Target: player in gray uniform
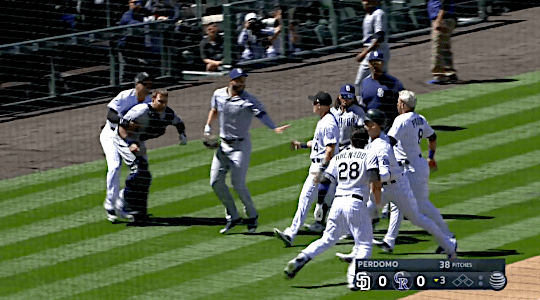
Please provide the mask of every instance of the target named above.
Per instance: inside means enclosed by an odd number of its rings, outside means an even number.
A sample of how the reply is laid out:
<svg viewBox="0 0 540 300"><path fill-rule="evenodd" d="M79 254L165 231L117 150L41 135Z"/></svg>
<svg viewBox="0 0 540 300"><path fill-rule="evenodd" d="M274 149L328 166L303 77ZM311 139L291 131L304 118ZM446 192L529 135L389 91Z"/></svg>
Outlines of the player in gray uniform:
<svg viewBox="0 0 540 300"><path fill-rule="evenodd" d="M277 133L281 133L290 126L288 125L276 127L266 111L262 103L253 95L244 90L247 75L241 68L235 68L229 73L230 81L228 86L216 90L212 96L210 109L204 131L205 135L211 135L211 123L219 116L219 122L221 142L214 156L211 167L210 183L216 195L226 208L227 225L219 232L224 234L243 221L238 212L233 198L225 181L226 173L231 170L231 181L234 189L238 194L243 204L248 218L245 222L250 233L255 232L258 224L258 215L245 182L251 154L251 144L249 130L253 116L257 117L263 124L272 129Z"/></svg>
<svg viewBox="0 0 540 300"><path fill-rule="evenodd" d="M100 140L106 159L108 169L106 181L107 187L106 197L104 204L108 220L114 223L118 218L115 212L115 202L119 195L120 186L121 166L122 159L114 142L114 137L117 136L117 129L119 121L129 109L140 103L149 103L152 101L150 93L150 89L153 83L152 77L146 72L138 73L134 80L135 88L120 92L108 105L107 121L100 134Z"/></svg>
<svg viewBox="0 0 540 300"><path fill-rule="evenodd" d="M346 84L341 86L338 97L335 101L334 107L329 110L333 115L337 117L339 126L340 134L339 147L341 152L351 144L350 138L354 127L363 126L363 119L365 114L363 110L358 104L355 94L355 87L351 84ZM325 226L324 224L326 216L334 198L334 192L335 186L331 185L326 193L320 189L318 202L314 214L315 218L315 222L306 226L306 229L313 232L323 232Z"/></svg>
<svg viewBox="0 0 540 300"><path fill-rule="evenodd" d="M383 54L384 62L384 72L387 72L390 58L390 50L388 42L388 35L389 37L387 16L383 9L378 6L378 0L363 0L362 3L366 13L363 22L363 38L362 42L365 47L355 58L360 63L355 81L355 83L359 97L361 94L361 82L370 74L368 56L373 50L376 50Z"/></svg>
<svg viewBox="0 0 540 300"><path fill-rule="evenodd" d="M125 189L116 204L117 209L120 217L132 221L142 221L146 220L148 216L147 209L147 201L149 189L152 178L149 171L147 153L145 143L146 140L156 138L164 134L167 126L172 125L176 127L178 132L181 145L185 145L187 141L184 124L171 108L167 107L168 101L168 92L165 90L155 90L152 95L152 102L149 104L144 103L136 105L127 112L120 121L114 141L118 151L126 164L128 165L131 171L125 182Z"/></svg>
<svg viewBox="0 0 540 300"><path fill-rule="evenodd" d="M395 143L394 150L396 157L402 166L406 176L409 180L411 188L417 201L420 212L430 218L444 233L455 241L454 236L438 210L429 199L429 189L428 182L430 173L430 169L434 171L437 170L437 164L434 158L436 147L436 135L434 131L423 116L414 111L416 106L417 100L415 94L410 91L404 90L399 93L397 108L400 114L387 134ZM427 161L422 157L421 153L420 144L422 139L428 139L428 145L429 153ZM395 223L397 229L393 234L396 238L401 222L403 216L395 214L390 219L391 224ZM436 253L441 253L443 249L439 248Z"/></svg>
<svg viewBox="0 0 540 300"><path fill-rule="evenodd" d="M439 244L441 245L450 258L455 258L457 244L453 241L430 219L421 213L416 202L407 177L403 175L403 171L396 158L388 137L381 129L385 127L386 117L382 111L377 109L371 109L366 112L365 121L365 127L368 132L371 141L365 148L369 150L374 151L378 159L379 171L382 184L382 197L385 202L391 202L395 203L401 212L415 225L424 229L434 236ZM386 252L392 252L395 244L395 236L387 235L382 243L378 243ZM353 253L349 255L338 255L342 260L349 261L355 254L353 248ZM371 200L368 204L368 209L371 213L377 207ZM393 229L391 224L389 232Z"/></svg>
<svg viewBox="0 0 540 300"><path fill-rule="evenodd" d="M313 242L295 258L289 262L285 270L286 278L292 279L305 264L337 243L342 234L351 232L355 242L354 251L357 259L367 259L371 256L373 232L371 226L371 219L366 211L366 202L370 193L369 183L379 182L379 176L377 158L374 152L362 149L367 144L368 136L364 127L355 130L351 138L353 147L349 148L333 157L327 169L317 175L316 181L333 181L337 183L335 198L328 217L326 228L321 238ZM355 271L355 264L351 261L347 274L349 288L354 289L353 283ZM380 202L380 190L374 190L375 201Z"/></svg>
<svg viewBox="0 0 540 300"><path fill-rule="evenodd" d="M332 104L332 97L327 93L323 92L319 92L314 96L307 97L313 102L313 112L321 117L316 127L313 139L304 144L298 141L292 141L292 145L294 149L307 148L311 148L310 158L312 163L309 169L309 174L303 186L299 199L298 207L290 227L286 228L283 232L276 228L274 230L275 235L284 242L287 247L292 246L295 238L301 226L306 220L308 211L320 192L318 183L314 182L315 176L320 170L326 169L332 157L339 152L339 123L336 117L329 111ZM325 189L328 190L330 186L325 184Z"/></svg>

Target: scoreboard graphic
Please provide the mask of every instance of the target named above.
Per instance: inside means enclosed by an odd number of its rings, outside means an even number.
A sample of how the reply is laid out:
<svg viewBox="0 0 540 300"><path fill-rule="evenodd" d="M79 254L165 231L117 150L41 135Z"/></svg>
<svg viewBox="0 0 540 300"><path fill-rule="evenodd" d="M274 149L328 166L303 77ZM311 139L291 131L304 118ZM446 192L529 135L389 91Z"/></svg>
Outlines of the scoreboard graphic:
<svg viewBox="0 0 540 300"><path fill-rule="evenodd" d="M401 291L414 290L492 290L499 291L505 288L507 281L505 274L505 259L473 259L469 260L463 259L450 260L440 259L421 259L409 260L405 259L391 260L360 260L355 260L356 268L355 284L356 288L363 291L372 290L397 290Z"/></svg>

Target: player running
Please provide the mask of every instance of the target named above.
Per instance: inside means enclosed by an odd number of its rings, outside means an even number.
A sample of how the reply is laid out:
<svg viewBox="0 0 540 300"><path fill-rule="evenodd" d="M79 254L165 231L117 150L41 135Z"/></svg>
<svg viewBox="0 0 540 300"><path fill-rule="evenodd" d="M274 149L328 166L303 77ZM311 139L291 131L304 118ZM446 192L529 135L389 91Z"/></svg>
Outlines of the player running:
<svg viewBox="0 0 540 300"><path fill-rule="evenodd" d="M448 225L443 219L438 209L433 205L429 199L429 188L428 184L430 171L437 171L437 164L434 158L436 147L436 134L424 117L415 111L417 100L414 92L406 90L399 92L397 108L400 115L395 120L388 134L394 145L394 150L396 157L402 166L418 204L420 212L430 218L443 231L445 235L454 239L454 235L449 229ZM420 145L422 139L428 139L428 148L429 152L427 161L422 157ZM397 227L399 228L402 216L391 216L390 222L397 222ZM443 250L439 247L436 252L440 254ZM397 237L397 230L395 234Z"/></svg>
<svg viewBox="0 0 540 300"><path fill-rule="evenodd" d="M322 237L312 243L300 253L297 257L290 261L285 269L286 278L292 279L305 264L337 243L342 234L351 232L355 242L354 251L357 259L368 259L371 255L373 232L372 233L371 219L366 210L366 202L370 193L369 184L379 182L380 187L377 159L374 152L362 149L368 143L368 136L364 127L355 130L351 138L353 147L349 148L333 157L325 171L320 171L316 176L316 181L327 182L331 181L337 182L335 198L328 217L326 228ZM348 269L347 276L349 288L355 289L353 282L355 275L355 264L351 262ZM380 203L380 189L374 191L375 202Z"/></svg>

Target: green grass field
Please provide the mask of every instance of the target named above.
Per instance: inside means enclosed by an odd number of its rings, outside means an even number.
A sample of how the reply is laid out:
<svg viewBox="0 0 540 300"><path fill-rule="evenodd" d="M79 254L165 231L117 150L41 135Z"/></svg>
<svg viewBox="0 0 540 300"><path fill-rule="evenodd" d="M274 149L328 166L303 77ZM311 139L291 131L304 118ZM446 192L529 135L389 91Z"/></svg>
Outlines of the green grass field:
<svg viewBox="0 0 540 300"><path fill-rule="evenodd" d="M293 281L286 281L282 275L285 264L318 236L298 235L295 247L287 248L271 234L273 227L284 228L290 224L309 165L308 151L289 151L290 139L308 139L313 132L317 117L292 121L290 130L279 136L264 128L252 130L253 153L248 178L248 186L260 213L259 234L246 236L244 226L235 228L229 236L218 234L225 211L209 187L209 169L213 153L194 140L184 147L175 146L154 150L149 153L150 166L154 179L149 200L149 212L163 221L161 226L130 226L126 224L111 225L106 219L102 204L105 194L105 160L0 181L0 299L335 299L357 299L363 296L373 299L394 299L414 293L388 292L351 293L345 286L346 265L335 259L334 252L349 252L353 241L344 241L306 266ZM471 85L419 96L418 109L432 125L464 127L456 131L437 131L439 171L430 176L431 200L441 211L460 241L458 252L462 258L504 258L509 263L540 255L540 133L540 71L514 77L512 82ZM437 245L433 238L405 221L393 255L385 254L375 247L372 258L443 258L433 253ZM374 234L380 238L387 224L382 224Z"/></svg>

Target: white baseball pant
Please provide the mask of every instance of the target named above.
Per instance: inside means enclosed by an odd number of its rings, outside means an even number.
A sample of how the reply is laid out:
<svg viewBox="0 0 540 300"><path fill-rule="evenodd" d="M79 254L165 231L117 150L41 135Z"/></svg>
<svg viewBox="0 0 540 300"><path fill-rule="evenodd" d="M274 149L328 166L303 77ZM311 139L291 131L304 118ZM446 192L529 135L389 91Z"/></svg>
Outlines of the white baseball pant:
<svg viewBox="0 0 540 300"><path fill-rule="evenodd" d="M104 208L107 210L113 210L115 206L115 202L119 195L119 191L121 172L121 157L115 144L114 139L117 134L117 132L110 127L107 121L107 125L102 130L100 136L100 142L105 155L107 164L106 191L106 198L104 204Z"/></svg>

